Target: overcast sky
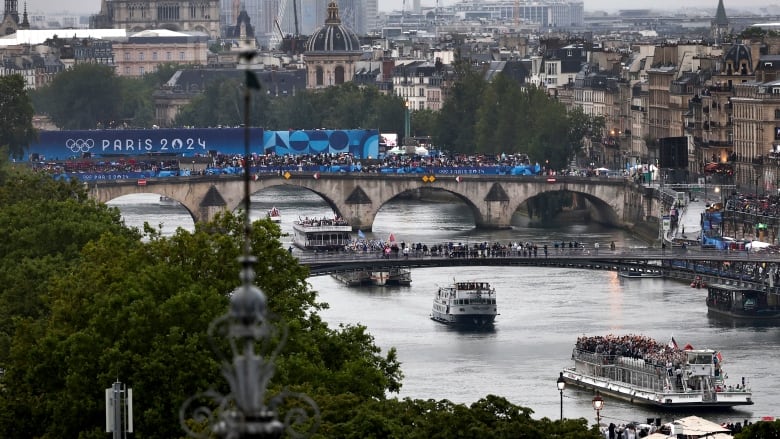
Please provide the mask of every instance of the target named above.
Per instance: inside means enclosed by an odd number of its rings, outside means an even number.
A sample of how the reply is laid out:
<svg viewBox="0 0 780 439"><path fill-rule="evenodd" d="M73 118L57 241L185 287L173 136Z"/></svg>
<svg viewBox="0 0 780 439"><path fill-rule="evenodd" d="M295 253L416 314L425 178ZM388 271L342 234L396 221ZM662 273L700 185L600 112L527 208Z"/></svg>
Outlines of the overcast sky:
<svg viewBox="0 0 780 439"><path fill-rule="evenodd" d="M640 0L628 2L613 0L585 0L585 11L599 10L612 11L629 8L635 9L640 8L667 9L674 10L683 7L689 10L715 9L717 5L717 0L690 0L683 2L676 0ZM59 13L66 11L70 13L85 14L97 13L100 8L100 0L27 0L27 7L29 12ZM757 8L770 5L776 12L779 8L777 1L747 0L723 0L727 10L737 8ZM403 0L378 0L380 11L400 10L403 6ZM422 6L435 6L435 0L421 0ZM18 0L19 12L23 11L25 0ZM454 0L440 0L442 5L454 3ZM406 8L411 10L412 0L407 0Z"/></svg>

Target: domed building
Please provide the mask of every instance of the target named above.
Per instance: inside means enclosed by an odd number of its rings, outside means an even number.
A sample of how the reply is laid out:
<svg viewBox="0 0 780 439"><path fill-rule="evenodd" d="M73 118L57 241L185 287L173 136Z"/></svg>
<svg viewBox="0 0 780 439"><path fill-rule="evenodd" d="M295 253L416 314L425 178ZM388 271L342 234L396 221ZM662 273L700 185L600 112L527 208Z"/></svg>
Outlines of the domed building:
<svg viewBox="0 0 780 439"><path fill-rule="evenodd" d="M351 81L355 73L356 65L362 54L358 37L354 32L342 24L339 14L337 3L332 0L328 5L327 11L328 15L324 25L317 29L309 38L306 43L304 54L307 72L307 88L312 89L322 88Z"/></svg>

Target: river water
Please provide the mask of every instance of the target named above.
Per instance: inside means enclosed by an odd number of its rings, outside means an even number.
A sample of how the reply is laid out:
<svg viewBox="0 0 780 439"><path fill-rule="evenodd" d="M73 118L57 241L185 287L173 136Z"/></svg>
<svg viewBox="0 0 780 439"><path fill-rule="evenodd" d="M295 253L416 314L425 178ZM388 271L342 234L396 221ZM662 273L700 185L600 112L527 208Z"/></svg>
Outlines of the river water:
<svg viewBox="0 0 780 439"><path fill-rule="evenodd" d="M414 269L410 287L347 287L330 277L310 277L310 284L331 307L321 313L329 324L364 324L383 350L396 346L405 377L399 397L444 399L469 404L489 394L499 395L518 405L532 408L535 418L559 418L561 399L555 383L561 370L571 365L571 350L579 335L642 334L667 342L672 335L679 344L721 350L724 370L735 385L743 376L752 388L755 405L726 411L696 412L715 422L757 421L764 416L780 416L780 383L776 372L780 367L780 326L739 325L709 318L704 302L706 291L664 279L623 279L610 272L551 268L509 267L451 267ZM368 237L386 239L392 232L397 241L433 243L448 242L524 242L583 241L590 248L597 240L605 249L613 240L618 248L646 246L642 242L622 231L591 224L558 225L547 228L531 228L523 216L515 215L512 230L488 231L475 230L473 217L466 206L460 203L402 200L383 206ZM493 332L463 332L428 319L436 286L455 280L489 281L497 288L499 312ZM274 187L252 196L252 218L257 218L274 205L282 211L281 232L291 234L293 221L299 217L332 216L332 211L317 195L297 189ZM193 229L192 218L179 206L160 203L157 195L133 195L115 200L129 226L162 224L162 234L170 235L178 227ZM688 414L663 413L607 398L601 413L602 422L621 423L659 417L666 421ZM563 396L564 417L583 417L595 423L595 413L591 405L592 392L566 387ZM289 236L282 245L289 246Z"/></svg>

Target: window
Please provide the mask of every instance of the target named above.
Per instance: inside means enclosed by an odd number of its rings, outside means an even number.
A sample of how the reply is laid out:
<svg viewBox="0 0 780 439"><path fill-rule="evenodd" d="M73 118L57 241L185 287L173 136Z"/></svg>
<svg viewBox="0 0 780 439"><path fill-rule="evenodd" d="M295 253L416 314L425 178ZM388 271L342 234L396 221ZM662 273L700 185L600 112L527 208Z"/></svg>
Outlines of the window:
<svg viewBox="0 0 780 439"><path fill-rule="evenodd" d="M143 66L140 66L138 70L139 71L139 75L144 75L145 71Z"/></svg>
<svg viewBox="0 0 780 439"><path fill-rule="evenodd" d="M130 61L131 59L131 54L129 52L125 52L124 55L124 60L126 61Z"/></svg>
<svg viewBox="0 0 780 439"><path fill-rule="evenodd" d="M418 93L420 94L417 96L421 97L425 97L425 89L423 88L419 88Z"/></svg>
<svg viewBox="0 0 780 439"><path fill-rule="evenodd" d="M172 60L172 56L171 52L166 52L166 60Z"/></svg>
<svg viewBox="0 0 780 439"><path fill-rule="evenodd" d="M180 53L179 51L179 60L183 61L184 59L185 61L185 52L181 51Z"/></svg>
<svg viewBox="0 0 780 439"><path fill-rule="evenodd" d="M158 61L158 54L155 50L153 53L152 51L152 60L156 61L157 59Z"/></svg>

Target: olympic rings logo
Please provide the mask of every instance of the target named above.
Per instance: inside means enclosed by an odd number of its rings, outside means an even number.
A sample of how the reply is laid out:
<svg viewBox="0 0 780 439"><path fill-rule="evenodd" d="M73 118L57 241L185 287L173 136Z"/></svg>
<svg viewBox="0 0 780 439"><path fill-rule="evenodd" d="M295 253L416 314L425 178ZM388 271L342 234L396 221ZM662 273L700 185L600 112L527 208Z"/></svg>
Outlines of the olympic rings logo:
<svg viewBox="0 0 780 439"><path fill-rule="evenodd" d="M68 139L65 143L66 147L75 153L79 152L84 153L89 152L94 146L94 139Z"/></svg>

